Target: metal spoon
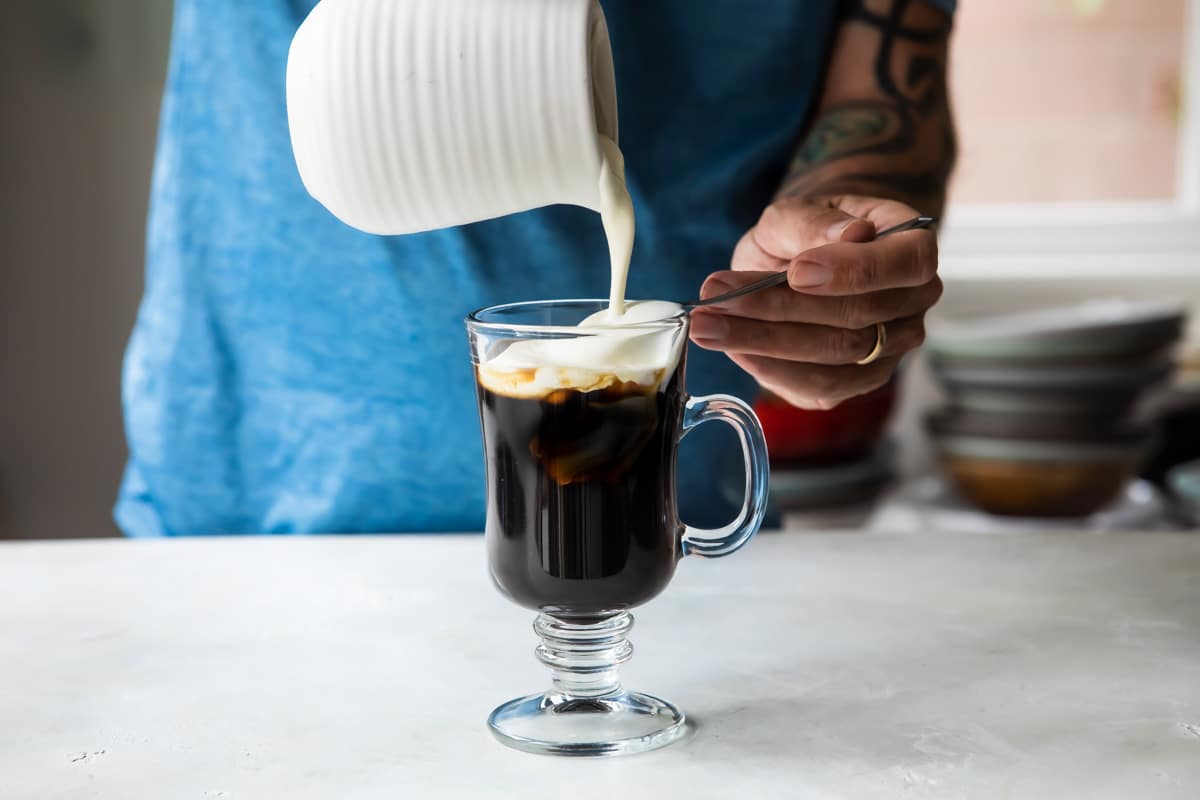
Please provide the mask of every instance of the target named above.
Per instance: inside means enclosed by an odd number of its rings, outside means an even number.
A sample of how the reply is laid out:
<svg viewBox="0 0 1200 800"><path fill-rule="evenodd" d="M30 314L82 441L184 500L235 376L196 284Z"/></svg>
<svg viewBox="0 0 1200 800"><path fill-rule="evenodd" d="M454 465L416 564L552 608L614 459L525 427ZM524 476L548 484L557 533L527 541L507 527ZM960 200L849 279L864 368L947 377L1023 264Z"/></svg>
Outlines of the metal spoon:
<svg viewBox="0 0 1200 800"><path fill-rule="evenodd" d="M689 310L723 302L786 283L788 271L783 270L768 277L734 290L706 299L682 303L683 308ZM925 229L933 227L938 222L935 218L927 216L919 216L876 233L873 242L893 234L916 229Z"/></svg>

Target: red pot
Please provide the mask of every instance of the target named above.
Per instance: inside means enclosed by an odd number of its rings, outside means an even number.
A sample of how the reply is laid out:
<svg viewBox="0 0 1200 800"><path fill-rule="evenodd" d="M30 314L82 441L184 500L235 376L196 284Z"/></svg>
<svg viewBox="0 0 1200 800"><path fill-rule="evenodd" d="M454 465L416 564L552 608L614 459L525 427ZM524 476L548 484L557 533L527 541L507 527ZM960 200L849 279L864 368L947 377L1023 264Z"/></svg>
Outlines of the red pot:
<svg viewBox="0 0 1200 800"><path fill-rule="evenodd" d="M867 394L852 398L829 410L809 410L796 408L766 392L753 405L762 424L773 463L838 459L862 454L870 450L881 438L895 405L897 391L894 379L883 387Z"/></svg>

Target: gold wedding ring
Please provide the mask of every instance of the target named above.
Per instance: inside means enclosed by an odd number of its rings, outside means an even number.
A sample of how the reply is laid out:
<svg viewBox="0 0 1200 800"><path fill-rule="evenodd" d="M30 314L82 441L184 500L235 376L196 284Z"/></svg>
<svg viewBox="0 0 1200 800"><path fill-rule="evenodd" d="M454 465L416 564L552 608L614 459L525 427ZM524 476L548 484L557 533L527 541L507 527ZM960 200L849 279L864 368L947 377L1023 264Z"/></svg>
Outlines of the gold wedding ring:
<svg viewBox="0 0 1200 800"><path fill-rule="evenodd" d="M876 341L874 347L866 357L856 362L857 365L868 365L876 361L882 354L887 342L887 335L885 323L876 323Z"/></svg>

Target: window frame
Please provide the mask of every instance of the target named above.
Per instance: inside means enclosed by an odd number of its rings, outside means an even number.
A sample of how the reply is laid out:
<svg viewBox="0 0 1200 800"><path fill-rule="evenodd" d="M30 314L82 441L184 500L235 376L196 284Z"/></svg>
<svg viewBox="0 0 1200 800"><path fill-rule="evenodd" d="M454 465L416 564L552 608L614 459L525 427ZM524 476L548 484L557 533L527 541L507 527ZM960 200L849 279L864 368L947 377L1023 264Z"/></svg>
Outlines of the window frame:
<svg viewBox="0 0 1200 800"><path fill-rule="evenodd" d="M1069 279L1136 280L1150 278L1182 279L1188 288L1200 293L1200 0L1188 0L1185 9L1184 54L1181 66L1181 101L1175 199L1162 201L1071 203L970 204L954 205L951 186L951 202L941 234L941 273L950 280L1054 280Z"/></svg>

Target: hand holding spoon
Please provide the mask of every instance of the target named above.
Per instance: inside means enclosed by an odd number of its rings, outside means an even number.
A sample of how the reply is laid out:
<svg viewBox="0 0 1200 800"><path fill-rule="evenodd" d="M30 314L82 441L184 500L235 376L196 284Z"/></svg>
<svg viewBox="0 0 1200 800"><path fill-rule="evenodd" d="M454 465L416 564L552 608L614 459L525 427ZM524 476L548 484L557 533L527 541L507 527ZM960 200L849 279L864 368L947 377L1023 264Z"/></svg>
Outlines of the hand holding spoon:
<svg viewBox="0 0 1200 800"><path fill-rule="evenodd" d="M784 270L745 286L710 298L681 303L684 309L688 310L724 302L749 294L787 283L788 272ZM916 229L927 229L933 227L938 222L935 218L927 216L919 216L876 233L873 242L893 234Z"/></svg>

